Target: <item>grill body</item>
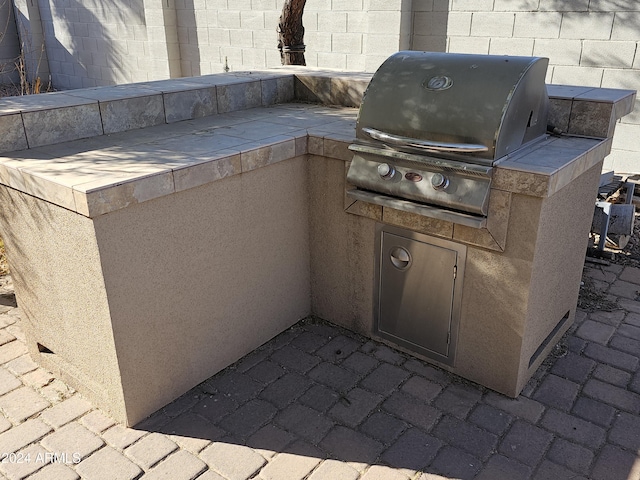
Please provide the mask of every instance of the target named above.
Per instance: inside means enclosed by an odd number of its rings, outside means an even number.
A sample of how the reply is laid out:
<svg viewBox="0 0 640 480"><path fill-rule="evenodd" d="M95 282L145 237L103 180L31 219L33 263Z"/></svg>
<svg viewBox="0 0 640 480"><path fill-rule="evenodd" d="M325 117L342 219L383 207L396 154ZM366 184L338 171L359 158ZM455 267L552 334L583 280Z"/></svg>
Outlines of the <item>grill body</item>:
<svg viewBox="0 0 640 480"><path fill-rule="evenodd" d="M548 102L545 79L548 62L547 58L457 54L404 51L392 55L375 73L363 98L356 127L356 142L350 147L354 154L347 179L360 190L351 193L354 198L405 210L415 210L423 214L480 227L485 225L480 217L486 217L493 166L506 156L531 143L544 138L547 130Z"/></svg>

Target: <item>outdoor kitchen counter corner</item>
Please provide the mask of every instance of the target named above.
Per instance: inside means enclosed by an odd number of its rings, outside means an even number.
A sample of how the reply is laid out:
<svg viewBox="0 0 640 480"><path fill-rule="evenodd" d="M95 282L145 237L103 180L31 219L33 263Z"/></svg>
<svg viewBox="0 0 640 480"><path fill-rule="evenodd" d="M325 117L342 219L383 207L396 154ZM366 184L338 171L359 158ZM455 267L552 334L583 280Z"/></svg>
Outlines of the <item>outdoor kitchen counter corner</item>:
<svg viewBox="0 0 640 480"><path fill-rule="evenodd" d="M61 92L25 99L0 101L0 125L7 133L0 145L0 235L5 240L31 356L127 425L137 422L311 313L364 333L369 331L372 304L374 222L366 205L360 207L365 216L345 213L345 162L349 161L358 103L370 75L279 68L275 71L217 75L127 86ZM505 160L496 170L495 187L527 196L546 197L600 164L611 146L609 134L602 139L548 138L524 156ZM602 113L619 118L632 109L633 92L609 91L607 98L589 99L607 106ZM566 117L570 134L569 118L586 91L558 93L558 119ZM336 107L290 101L311 100L347 105Z"/></svg>

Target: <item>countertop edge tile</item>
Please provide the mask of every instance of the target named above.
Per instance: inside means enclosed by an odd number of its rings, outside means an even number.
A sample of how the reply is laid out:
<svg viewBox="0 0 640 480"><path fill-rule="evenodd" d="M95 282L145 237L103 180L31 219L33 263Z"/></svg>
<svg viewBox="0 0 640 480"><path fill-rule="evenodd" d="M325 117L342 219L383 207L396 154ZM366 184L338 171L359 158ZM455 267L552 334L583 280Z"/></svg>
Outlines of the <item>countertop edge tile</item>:
<svg viewBox="0 0 640 480"><path fill-rule="evenodd" d="M160 173L154 173L142 178L138 178L117 184L94 189L86 192L82 192L74 188L74 197L76 201L77 212L92 218L124 208L175 193L173 171L167 171Z"/></svg>

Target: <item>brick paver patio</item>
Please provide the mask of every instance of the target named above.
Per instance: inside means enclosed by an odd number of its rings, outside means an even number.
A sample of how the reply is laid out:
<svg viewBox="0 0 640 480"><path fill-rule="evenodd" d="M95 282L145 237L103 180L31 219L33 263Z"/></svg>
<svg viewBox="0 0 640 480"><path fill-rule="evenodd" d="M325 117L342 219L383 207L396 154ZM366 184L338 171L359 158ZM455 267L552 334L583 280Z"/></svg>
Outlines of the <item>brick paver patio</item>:
<svg viewBox="0 0 640 480"><path fill-rule="evenodd" d="M197 479L201 480L288 479L332 480L459 479L498 480L551 479L640 480L640 269L615 265L605 266L586 264L584 279L617 303L613 311L578 311L576 324L515 401L461 379L383 345L315 320L304 320L237 363L192 390L134 428L121 427L77 393L32 362L26 352L20 327L20 310L12 305L10 296L0 296L0 473L10 479Z"/></svg>

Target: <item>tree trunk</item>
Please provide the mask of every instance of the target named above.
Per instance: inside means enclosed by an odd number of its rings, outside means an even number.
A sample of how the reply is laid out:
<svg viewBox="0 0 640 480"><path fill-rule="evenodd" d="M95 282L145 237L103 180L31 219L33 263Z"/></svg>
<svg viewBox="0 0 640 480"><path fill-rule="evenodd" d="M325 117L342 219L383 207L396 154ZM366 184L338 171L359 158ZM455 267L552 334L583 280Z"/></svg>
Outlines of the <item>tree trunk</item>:
<svg viewBox="0 0 640 480"><path fill-rule="evenodd" d="M307 0L285 0L277 31L279 35L278 42L278 48L280 51L282 65L306 65L304 54L305 49L304 40L304 29L302 21L304 7Z"/></svg>

